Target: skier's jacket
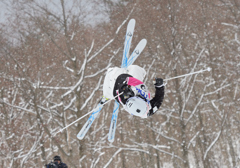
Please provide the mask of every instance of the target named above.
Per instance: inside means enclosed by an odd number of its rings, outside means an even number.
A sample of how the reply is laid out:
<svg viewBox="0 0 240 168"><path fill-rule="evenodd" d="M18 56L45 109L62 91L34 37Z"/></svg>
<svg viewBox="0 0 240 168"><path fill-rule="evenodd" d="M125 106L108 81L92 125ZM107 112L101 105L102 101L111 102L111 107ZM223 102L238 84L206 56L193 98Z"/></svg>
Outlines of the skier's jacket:
<svg viewBox="0 0 240 168"><path fill-rule="evenodd" d="M156 89L154 98L151 99L151 95L146 86L143 82L135 78L128 74L122 74L118 76L115 83L113 91L113 95L116 96L120 93L124 92L124 90L126 87L130 88L131 92L131 94L123 94L118 96L118 98L116 98L117 101L125 105L127 101L130 97L137 96L139 96L143 98L149 102L151 106L151 108L148 113L148 117L152 115L158 110L162 103L164 98L164 86L160 87L155 87L155 89Z"/></svg>

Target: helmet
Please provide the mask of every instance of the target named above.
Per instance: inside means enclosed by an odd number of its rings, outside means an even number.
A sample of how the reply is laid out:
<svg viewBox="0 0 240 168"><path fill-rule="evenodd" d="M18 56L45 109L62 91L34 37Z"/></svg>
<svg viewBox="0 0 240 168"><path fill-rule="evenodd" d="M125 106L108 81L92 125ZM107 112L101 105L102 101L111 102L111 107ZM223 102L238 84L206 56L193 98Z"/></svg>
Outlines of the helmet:
<svg viewBox="0 0 240 168"><path fill-rule="evenodd" d="M130 97L126 103L126 109L130 114L144 118L146 118L150 107L149 108L149 104L143 99L139 97L131 97L131 99Z"/></svg>
<svg viewBox="0 0 240 168"><path fill-rule="evenodd" d="M61 157L59 156L54 156L53 160L56 161L57 160L61 161Z"/></svg>

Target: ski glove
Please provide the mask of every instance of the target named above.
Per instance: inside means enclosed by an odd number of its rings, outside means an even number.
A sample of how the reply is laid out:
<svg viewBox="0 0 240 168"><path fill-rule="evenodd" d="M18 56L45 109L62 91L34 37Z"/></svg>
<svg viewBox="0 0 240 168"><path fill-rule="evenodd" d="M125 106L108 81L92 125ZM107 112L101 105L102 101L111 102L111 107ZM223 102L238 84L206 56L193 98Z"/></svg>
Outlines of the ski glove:
<svg viewBox="0 0 240 168"><path fill-rule="evenodd" d="M121 91L123 92L124 99L126 99L130 97L133 97L134 96L134 92L132 90L130 85L125 84L121 87Z"/></svg>
<svg viewBox="0 0 240 168"><path fill-rule="evenodd" d="M154 83L155 87L160 87L164 86L163 83L163 79L161 78L155 78L155 79Z"/></svg>

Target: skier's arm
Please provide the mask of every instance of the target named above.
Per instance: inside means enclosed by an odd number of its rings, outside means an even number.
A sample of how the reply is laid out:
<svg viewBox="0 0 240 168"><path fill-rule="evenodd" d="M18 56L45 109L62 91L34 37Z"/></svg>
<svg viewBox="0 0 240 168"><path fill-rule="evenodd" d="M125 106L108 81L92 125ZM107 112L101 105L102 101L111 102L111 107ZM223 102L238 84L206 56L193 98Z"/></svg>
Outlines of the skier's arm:
<svg viewBox="0 0 240 168"><path fill-rule="evenodd" d="M158 110L162 103L164 98L164 90L163 79L159 78L156 78L155 89L156 87L155 96L152 100L150 100L151 107L152 107L149 111L148 116L151 116L152 115Z"/></svg>
<svg viewBox="0 0 240 168"><path fill-rule="evenodd" d="M121 102L124 104L126 104L126 102L129 98L134 96L134 92L131 90L131 86L126 84L125 82L124 85L123 83L118 91L119 93L123 93L124 94L120 95Z"/></svg>

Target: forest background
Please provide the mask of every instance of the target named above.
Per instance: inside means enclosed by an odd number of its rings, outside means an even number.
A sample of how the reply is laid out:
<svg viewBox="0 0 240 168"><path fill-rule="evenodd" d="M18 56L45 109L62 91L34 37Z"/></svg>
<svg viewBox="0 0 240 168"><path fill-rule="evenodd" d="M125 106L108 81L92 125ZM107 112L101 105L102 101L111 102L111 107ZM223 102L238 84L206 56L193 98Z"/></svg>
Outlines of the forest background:
<svg viewBox="0 0 240 168"><path fill-rule="evenodd" d="M55 155L60 155L65 163L70 167L92 168L97 167L125 168L134 167L152 168L169 167L199 168L220 167L240 167L240 85L240 1L234 0L117 0L101 0L97 1L73 0L69 1L59 0L46 1L42 0L1 0L0 37L0 167L16 168L21 167L41 167L50 162ZM154 86L151 81L156 77L168 78L204 69L210 67L213 71L168 81L165 90L165 99L159 111L153 116L146 119L131 116L124 110L120 109L115 140L112 144L107 139L113 106L113 102L104 106L99 118L95 121L84 139L80 141L75 137L87 119L86 117L60 133L53 135L64 127L90 111L96 106L102 95L102 85L106 71L109 67L120 66L122 57L123 45L127 23L132 18L136 19L136 24L131 51L143 37L149 42L135 64L145 68L147 75L144 82L154 94Z"/></svg>

